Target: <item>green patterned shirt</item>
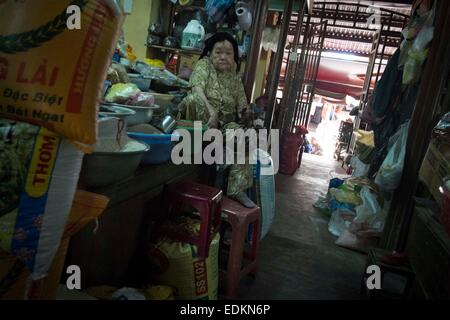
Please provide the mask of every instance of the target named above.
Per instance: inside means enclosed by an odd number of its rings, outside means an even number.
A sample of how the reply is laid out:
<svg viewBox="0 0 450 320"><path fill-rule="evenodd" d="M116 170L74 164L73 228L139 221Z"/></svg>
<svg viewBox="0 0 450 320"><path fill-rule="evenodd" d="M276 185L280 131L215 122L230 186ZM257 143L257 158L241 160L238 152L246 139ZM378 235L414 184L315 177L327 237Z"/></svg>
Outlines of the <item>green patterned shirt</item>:
<svg viewBox="0 0 450 320"><path fill-rule="evenodd" d="M241 114L242 110L247 108L248 104L242 81L239 74L233 72L221 73L217 72L210 58L205 57L198 61L192 74L189 83L191 88L196 87L201 88L212 107L218 111L219 120L222 124L234 121L236 121L236 114ZM209 113L205 106L198 106L198 99L188 96L179 105L183 108L195 108L195 117L188 120L199 120L206 121L209 117ZM192 106L193 102L197 105Z"/></svg>

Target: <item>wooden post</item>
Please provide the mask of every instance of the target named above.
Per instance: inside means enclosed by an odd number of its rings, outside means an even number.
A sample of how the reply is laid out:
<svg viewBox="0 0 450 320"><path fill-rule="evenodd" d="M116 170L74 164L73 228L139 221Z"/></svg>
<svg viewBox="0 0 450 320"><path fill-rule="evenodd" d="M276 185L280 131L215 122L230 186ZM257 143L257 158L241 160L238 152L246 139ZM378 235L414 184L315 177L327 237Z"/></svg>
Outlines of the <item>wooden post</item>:
<svg viewBox="0 0 450 320"><path fill-rule="evenodd" d="M271 60L271 69L269 74L268 87L268 104L266 112L265 126L268 130L272 127L272 123L273 119L277 92L280 75L283 59L284 53L284 49L286 45L287 38L289 30L290 17L292 13L294 0L288 0L285 4L283 15L279 43L278 41L277 51Z"/></svg>
<svg viewBox="0 0 450 320"><path fill-rule="evenodd" d="M306 36L303 32L303 18L306 10L305 2L304 0L300 0L299 12L296 32L294 37L293 46L290 54L285 77L285 91L283 94L282 106L284 114L280 116L278 121L280 130L285 131L289 131L295 111L295 106L298 94L298 88L303 80L304 69L302 70L306 50L307 40ZM306 26L310 25L310 17L308 14L307 19ZM305 39L301 39L302 32ZM300 55L298 52L301 47ZM307 28L305 28L306 33Z"/></svg>
<svg viewBox="0 0 450 320"><path fill-rule="evenodd" d="M265 26L268 4L268 0L258 0L255 7L253 17L252 36L249 54L248 55L248 60L245 67L244 79L243 80L245 90L248 100L252 99L253 92L256 75L257 65L260 57L261 47L262 34Z"/></svg>

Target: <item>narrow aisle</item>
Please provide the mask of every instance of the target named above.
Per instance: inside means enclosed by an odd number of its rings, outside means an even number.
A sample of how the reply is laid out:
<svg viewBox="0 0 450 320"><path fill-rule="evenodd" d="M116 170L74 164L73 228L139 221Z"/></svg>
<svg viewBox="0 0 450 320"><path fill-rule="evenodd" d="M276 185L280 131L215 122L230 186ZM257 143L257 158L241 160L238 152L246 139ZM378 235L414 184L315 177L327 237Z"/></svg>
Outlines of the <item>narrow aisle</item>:
<svg viewBox="0 0 450 320"><path fill-rule="evenodd" d="M360 282L365 262L365 255L334 245L336 238L328 232L328 217L313 206L319 195L326 192L330 176L329 171L342 170L336 161L309 154L304 154L301 167L293 177L281 175L276 176L276 213L274 222L269 233L261 243L258 272L255 280L245 278L242 282L239 298L246 299L359 299Z"/></svg>

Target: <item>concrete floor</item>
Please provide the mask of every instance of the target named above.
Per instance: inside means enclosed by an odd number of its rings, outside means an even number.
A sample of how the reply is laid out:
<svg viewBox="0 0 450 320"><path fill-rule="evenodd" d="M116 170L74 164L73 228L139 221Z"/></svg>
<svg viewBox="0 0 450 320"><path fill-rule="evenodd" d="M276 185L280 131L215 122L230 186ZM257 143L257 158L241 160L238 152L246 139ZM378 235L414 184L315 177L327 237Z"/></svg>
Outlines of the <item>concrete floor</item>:
<svg viewBox="0 0 450 320"><path fill-rule="evenodd" d="M313 155L305 154L300 168L294 176L276 175L276 213L274 221L269 234L261 241L258 273L255 279L246 278L242 280L239 299L360 299L359 288L365 261L365 255L334 245L336 238L328 232L328 217L313 206L318 197L322 193L326 193L330 176L330 171L344 173L336 161Z"/></svg>

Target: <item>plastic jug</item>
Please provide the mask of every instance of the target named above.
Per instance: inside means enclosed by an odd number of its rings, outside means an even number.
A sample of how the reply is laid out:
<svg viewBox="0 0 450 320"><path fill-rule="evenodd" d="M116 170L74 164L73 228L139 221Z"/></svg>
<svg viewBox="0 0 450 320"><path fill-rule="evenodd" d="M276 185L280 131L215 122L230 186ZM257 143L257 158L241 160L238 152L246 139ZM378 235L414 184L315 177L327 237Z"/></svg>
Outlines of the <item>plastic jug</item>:
<svg viewBox="0 0 450 320"><path fill-rule="evenodd" d="M198 20L191 20L183 31L182 36L182 40L181 47L184 49L192 49L201 50L203 41L205 36L205 32L204 28Z"/></svg>
<svg viewBox="0 0 450 320"><path fill-rule="evenodd" d="M235 12L238 18L238 21L240 26L243 31L249 31L251 27L252 23L252 7L250 4L243 1L238 1L235 7Z"/></svg>

